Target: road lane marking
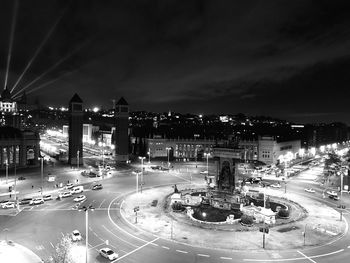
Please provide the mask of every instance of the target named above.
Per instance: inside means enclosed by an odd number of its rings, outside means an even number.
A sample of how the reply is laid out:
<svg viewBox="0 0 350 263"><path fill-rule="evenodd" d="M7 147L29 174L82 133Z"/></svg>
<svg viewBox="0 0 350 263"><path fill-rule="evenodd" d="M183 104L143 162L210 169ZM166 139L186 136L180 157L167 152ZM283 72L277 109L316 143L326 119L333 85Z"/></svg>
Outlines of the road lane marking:
<svg viewBox="0 0 350 263"><path fill-rule="evenodd" d="M106 200L107 199L103 199L103 200L98 208L101 208L103 204Z"/></svg>
<svg viewBox="0 0 350 263"><path fill-rule="evenodd" d="M297 250L297 252L303 256L310 261L314 263L315 263L317 262L313 260L309 257L304 254L300 251Z"/></svg>
<svg viewBox="0 0 350 263"><path fill-rule="evenodd" d="M124 255L120 257L114 261L112 261L112 263L116 262L131 254L132 254L146 246L158 240L160 238L158 237L156 238L151 241L150 241L143 245Z"/></svg>
<svg viewBox="0 0 350 263"><path fill-rule="evenodd" d="M228 257L220 257L221 259L232 260L232 258Z"/></svg>
<svg viewBox="0 0 350 263"><path fill-rule="evenodd" d="M162 248L167 249L169 250L170 248L165 246L161 246Z"/></svg>
<svg viewBox="0 0 350 263"><path fill-rule="evenodd" d="M203 254L197 254L198 256L203 257L211 257L209 255Z"/></svg>
<svg viewBox="0 0 350 263"><path fill-rule="evenodd" d="M133 247L138 247L136 245L129 242L123 239L116 235L111 231L108 229L103 225L102 226L103 228L117 238Z"/></svg>
<svg viewBox="0 0 350 263"><path fill-rule="evenodd" d="M50 243L52 247L53 249L54 247L54 246L50 241Z"/></svg>
<svg viewBox="0 0 350 263"><path fill-rule="evenodd" d="M290 261L305 260L305 257L297 257L293 258L289 258L271 259L243 259L243 261L260 262L281 262ZM317 255L309 257L310 259L315 258L319 258L328 256L339 253L344 251L344 249L342 249L328 253Z"/></svg>
<svg viewBox="0 0 350 263"><path fill-rule="evenodd" d="M187 254L188 252L187 251L177 250L176 251L180 253Z"/></svg>
<svg viewBox="0 0 350 263"><path fill-rule="evenodd" d="M64 237L64 233L62 232L61 231L62 237Z"/></svg>

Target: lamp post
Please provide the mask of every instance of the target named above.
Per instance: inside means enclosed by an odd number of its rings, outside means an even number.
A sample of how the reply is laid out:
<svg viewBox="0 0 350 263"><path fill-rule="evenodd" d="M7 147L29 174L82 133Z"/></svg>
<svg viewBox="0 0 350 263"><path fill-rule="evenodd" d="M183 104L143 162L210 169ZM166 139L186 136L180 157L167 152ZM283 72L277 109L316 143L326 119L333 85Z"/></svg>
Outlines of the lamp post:
<svg viewBox="0 0 350 263"><path fill-rule="evenodd" d="M40 157L41 161L41 196L43 193L43 156Z"/></svg>
<svg viewBox="0 0 350 263"><path fill-rule="evenodd" d="M209 175L208 166L208 159L210 155L210 153L204 153L205 158L206 156L207 170L207 175Z"/></svg>
<svg viewBox="0 0 350 263"><path fill-rule="evenodd" d="M77 168L79 171L79 155L80 151L78 149L77 154Z"/></svg>
<svg viewBox="0 0 350 263"><path fill-rule="evenodd" d="M143 177L143 162L146 157L142 157L141 156L137 157L141 160L141 194L142 192L142 187L144 182Z"/></svg>
<svg viewBox="0 0 350 263"><path fill-rule="evenodd" d="M87 206L89 207L84 206L78 210L80 211L84 211L85 213L85 226L86 242L85 241L86 248L86 263L88 263L88 212L89 210L94 211L94 207L91 205Z"/></svg>
<svg viewBox="0 0 350 263"><path fill-rule="evenodd" d="M103 142L99 142L99 146L102 147L102 163L104 169L104 149L105 143Z"/></svg>
<svg viewBox="0 0 350 263"><path fill-rule="evenodd" d="M169 163L169 152L171 148L170 147L166 147L167 152L168 166L168 168L170 164Z"/></svg>
<svg viewBox="0 0 350 263"><path fill-rule="evenodd" d="M5 238L7 244L8 242L8 234L7 234L9 230L8 228L4 228L3 231L5 234Z"/></svg>
<svg viewBox="0 0 350 263"><path fill-rule="evenodd" d="M8 160L5 160L6 170L6 184L8 184Z"/></svg>
<svg viewBox="0 0 350 263"><path fill-rule="evenodd" d="M150 147L147 153L149 158L148 163L150 163L150 153L151 155Z"/></svg>

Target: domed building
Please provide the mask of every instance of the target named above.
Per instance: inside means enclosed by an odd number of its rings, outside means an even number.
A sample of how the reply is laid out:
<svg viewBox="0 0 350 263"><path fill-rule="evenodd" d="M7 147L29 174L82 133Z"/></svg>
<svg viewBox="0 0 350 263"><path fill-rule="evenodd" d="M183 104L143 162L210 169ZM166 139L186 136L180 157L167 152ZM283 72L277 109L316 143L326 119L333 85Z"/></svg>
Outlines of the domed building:
<svg viewBox="0 0 350 263"><path fill-rule="evenodd" d="M11 94L7 87L6 87L1 94L0 103L0 111L6 113L12 113L17 111L17 105L16 101L15 101L11 98Z"/></svg>

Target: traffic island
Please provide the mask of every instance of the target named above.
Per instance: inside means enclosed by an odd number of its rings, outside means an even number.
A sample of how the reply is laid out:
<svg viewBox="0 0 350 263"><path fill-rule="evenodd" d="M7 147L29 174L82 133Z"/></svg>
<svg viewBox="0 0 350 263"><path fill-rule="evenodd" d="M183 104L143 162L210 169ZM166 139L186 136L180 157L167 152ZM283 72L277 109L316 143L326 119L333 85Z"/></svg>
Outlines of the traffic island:
<svg viewBox="0 0 350 263"><path fill-rule="evenodd" d="M263 234L265 234L265 249L274 250L280 250L301 249L306 247L323 245L341 237L344 232L347 231L347 224L345 220L340 221L340 214L334 209L325 205L318 201L293 194L284 194L282 198L275 196L276 192L268 189L267 193L274 200L275 198L282 202L290 208L290 213L289 218L282 219L277 217L275 224L269 226L268 234L261 232L262 223L255 223L251 226L243 225L239 223L209 223L198 219L194 220L188 215L188 211L172 210L170 203L170 198L174 191L174 187L169 186L149 189L144 189L143 193L133 194L126 197L121 210L123 217L139 229L149 232L163 238L195 246L211 248L235 250L258 250L263 248L262 242ZM186 189L190 189L190 185L182 185L180 192ZM138 211L134 211L134 207L138 207Z"/></svg>

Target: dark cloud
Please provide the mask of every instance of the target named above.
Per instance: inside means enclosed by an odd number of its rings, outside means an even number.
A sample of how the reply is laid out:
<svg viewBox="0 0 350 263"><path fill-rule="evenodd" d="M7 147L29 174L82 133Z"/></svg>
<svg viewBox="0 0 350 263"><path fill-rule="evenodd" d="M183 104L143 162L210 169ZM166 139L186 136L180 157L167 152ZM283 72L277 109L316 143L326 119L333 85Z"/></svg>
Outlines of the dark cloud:
<svg viewBox="0 0 350 263"><path fill-rule="evenodd" d="M343 112L340 105L335 102L325 111L323 103L332 95L335 101L343 101L345 89L349 82L347 77L350 37L349 1L313 0L250 1L162 0L108 1L76 0L69 1L47 0L26 1L20 0L9 83L13 84L44 37L58 18L63 16L54 32L21 83L21 88L63 57L77 49L71 56L27 91L34 96L41 96L47 103L66 104L74 92L78 92L87 105L100 104L109 104L111 98L121 96L128 98L132 108L161 111L171 109L181 111L216 113L222 112L229 113L244 112L257 115L264 114L308 121L307 116L320 116L318 120L329 119L333 112ZM5 70L10 22L13 1L7 0L0 11L0 31L3 37L0 48L1 73ZM340 120L350 122L345 114L339 114ZM36 90L29 91L50 81L50 84ZM0 78L2 84L3 73Z"/></svg>

